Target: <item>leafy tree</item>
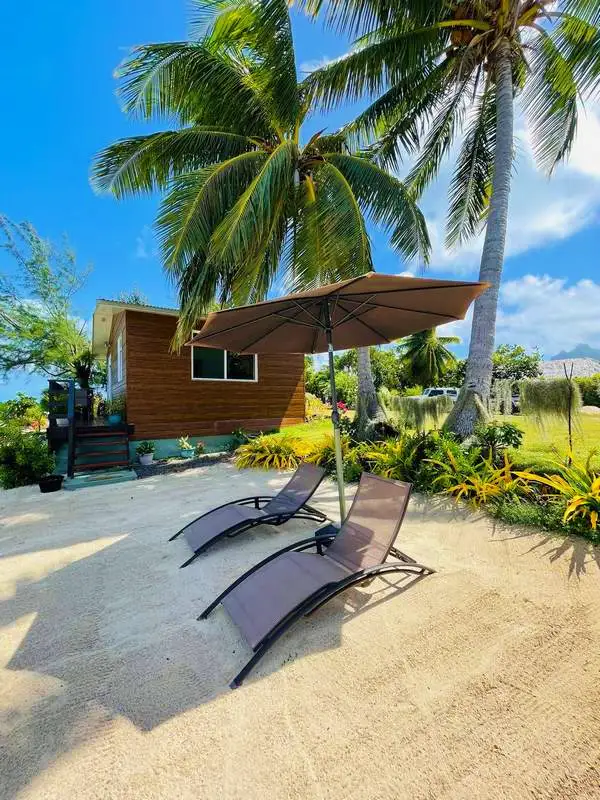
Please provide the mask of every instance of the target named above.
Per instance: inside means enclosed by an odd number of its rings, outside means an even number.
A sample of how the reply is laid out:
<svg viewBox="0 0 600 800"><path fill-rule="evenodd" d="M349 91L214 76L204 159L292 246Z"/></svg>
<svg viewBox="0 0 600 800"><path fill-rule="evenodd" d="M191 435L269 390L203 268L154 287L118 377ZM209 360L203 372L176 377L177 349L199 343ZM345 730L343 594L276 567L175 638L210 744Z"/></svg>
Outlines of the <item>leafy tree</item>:
<svg viewBox="0 0 600 800"><path fill-rule="evenodd" d="M0 402L0 422L9 423L16 423L20 427L29 426L39 431L46 419L46 415L40 404L34 397L26 395L22 392L18 392L15 398L7 401Z"/></svg>
<svg viewBox="0 0 600 800"><path fill-rule="evenodd" d="M433 385L439 385L444 380L445 376L456 364L456 358L452 352L447 349L447 345L459 343L460 339L455 336L438 336L435 328L413 334L402 340L398 346L404 365L411 375L413 382L426 386Z"/></svg>
<svg viewBox="0 0 600 800"><path fill-rule="evenodd" d="M370 347L370 358L375 389L378 391L383 387L390 389L397 389L408 382L410 378L395 349ZM334 358L336 370L349 370L357 374L357 350L348 350Z"/></svg>
<svg viewBox="0 0 600 800"><path fill-rule="evenodd" d="M119 294L118 299L121 303L126 303L131 305L146 306L150 305L147 297L141 290L135 287L128 291L124 291Z"/></svg>
<svg viewBox="0 0 600 800"><path fill-rule="evenodd" d="M588 99L600 86L600 5L597 0L408 0L392 3L375 0L304 0L313 14L326 7L328 16L342 28L362 35L352 52L316 71L308 81L314 95L326 108L367 95L377 97L347 130L360 143L376 141L372 153L381 166L397 165L404 150L415 155L408 182L417 198L436 175L458 137L462 139L450 188L447 239L450 246L468 239L480 230L483 220L487 221L479 278L492 286L475 303L465 384L447 424L462 435L471 434L490 389L498 297L503 265L514 149L514 107L517 100L529 123L536 160L549 173L568 156L575 137L579 98Z"/></svg>
<svg viewBox="0 0 600 800"><path fill-rule="evenodd" d="M407 258L428 258L429 244L424 218L404 185L362 153L351 153L342 135L320 131L303 140L301 127L312 109L306 89L298 80L289 11L285 0L238 0L216 6L218 13L200 21L197 36L190 42L152 44L136 48L120 69L121 93L127 113L147 119L169 117L177 122L176 129L117 141L98 156L93 172L94 187L119 197L156 190L165 191L157 221L165 268L178 286L180 303L179 342L185 340L196 321L215 298L222 302L247 303L264 299L276 280L292 292L357 276L372 269L371 247L365 221L369 220L390 234L393 249Z"/></svg>
<svg viewBox="0 0 600 800"><path fill-rule="evenodd" d="M0 214L0 250L13 261L13 269L0 274L0 374L5 378L15 371L22 370L39 373L52 378L77 378L81 387L87 387L91 379L98 377L96 362L90 351L90 342L85 322L78 318L73 311L73 296L83 285L90 270L77 268L75 255L66 242L60 249L41 238L30 222L16 224Z"/></svg>
<svg viewBox="0 0 600 800"><path fill-rule="evenodd" d="M542 357L539 351L528 354L523 346L502 344L497 347L492 357L493 365L493 378L497 380L509 379L517 381L527 378L537 378L540 374L540 364Z"/></svg>

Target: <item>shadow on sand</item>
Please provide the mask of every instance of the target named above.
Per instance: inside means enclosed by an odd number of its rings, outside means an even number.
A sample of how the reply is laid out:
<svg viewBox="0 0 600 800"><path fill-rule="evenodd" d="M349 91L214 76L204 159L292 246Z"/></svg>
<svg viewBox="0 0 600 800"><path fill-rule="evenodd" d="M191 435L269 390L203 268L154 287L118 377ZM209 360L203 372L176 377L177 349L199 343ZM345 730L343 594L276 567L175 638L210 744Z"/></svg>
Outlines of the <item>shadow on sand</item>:
<svg viewBox="0 0 600 800"><path fill-rule="evenodd" d="M0 627L19 627L16 647L4 668L22 673L17 682L28 694L27 702L20 700L2 722L6 738L2 772L7 796L12 796L62 754L101 735L113 719L123 715L140 731L148 731L175 716L230 691L227 683L252 654L221 607L205 622L196 622L196 615L224 586L248 567L248 552L243 542L252 543L253 561L280 547L313 533L309 522L291 522L282 536L280 529L258 528L238 540L222 542L184 571L177 568L186 549L183 539L169 544L166 538L191 513L185 508L164 532L144 528L144 520L128 531L111 525L112 537L103 525L103 538L95 540L89 532L78 541L57 531L46 553L59 560L42 574L27 574L16 582L14 595L0 604ZM340 645L342 624L351 618L403 593L421 578L400 575L378 579L365 588L351 589L291 629L269 652L247 682L261 680L287 662ZM16 547L19 558L37 559L34 548ZM66 563L59 558L62 548L73 551L73 561ZM327 502L336 498L328 488L319 498Z"/></svg>

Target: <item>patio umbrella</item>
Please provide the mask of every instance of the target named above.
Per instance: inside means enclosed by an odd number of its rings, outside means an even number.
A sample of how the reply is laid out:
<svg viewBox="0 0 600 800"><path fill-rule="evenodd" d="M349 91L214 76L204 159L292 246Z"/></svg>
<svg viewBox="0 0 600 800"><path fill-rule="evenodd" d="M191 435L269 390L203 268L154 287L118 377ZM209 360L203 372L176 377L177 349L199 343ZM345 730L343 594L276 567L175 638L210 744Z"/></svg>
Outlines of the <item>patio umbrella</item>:
<svg viewBox="0 0 600 800"><path fill-rule="evenodd" d="M388 343L410 334L456 320L463 319L471 302L487 288L488 284L393 276L371 272L360 277L252 305L210 313L201 330L188 344L228 350L238 353L313 353L328 352L337 478L341 519L345 518L342 451L335 381L333 353L337 350Z"/></svg>

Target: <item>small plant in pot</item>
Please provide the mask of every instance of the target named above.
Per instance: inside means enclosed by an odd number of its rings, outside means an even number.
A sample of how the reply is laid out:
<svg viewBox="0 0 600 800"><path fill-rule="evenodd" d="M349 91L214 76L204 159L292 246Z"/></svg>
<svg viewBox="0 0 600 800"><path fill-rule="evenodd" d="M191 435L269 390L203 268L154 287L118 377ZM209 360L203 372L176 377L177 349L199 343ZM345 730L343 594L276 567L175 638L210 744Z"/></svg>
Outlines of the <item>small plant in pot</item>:
<svg viewBox="0 0 600 800"><path fill-rule="evenodd" d="M193 444L191 444L189 440L189 436L183 436L178 439L178 445L180 450L180 454L182 458L193 458L195 452Z"/></svg>
<svg viewBox="0 0 600 800"><path fill-rule="evenodd" d="M121 395L120 397L105 401L105 413L109 425L118 425L124 420L125 414L125 398Z"/></svg>
<svg viewBox="0 0 600 800"><path fill-rule="evenodd" d="M150 441L142 441L137 445L136 450L141 465L147 466L152 464L155 448L154 442Z"/></svg>
<svg viewBox="0 0 600 800"><path fill-rule="evenodd" d="M199 457L203 455L205 452L205 446L203 442L202 441L198 441L195 446L194 451L195 449L195 457Z"/></svg>

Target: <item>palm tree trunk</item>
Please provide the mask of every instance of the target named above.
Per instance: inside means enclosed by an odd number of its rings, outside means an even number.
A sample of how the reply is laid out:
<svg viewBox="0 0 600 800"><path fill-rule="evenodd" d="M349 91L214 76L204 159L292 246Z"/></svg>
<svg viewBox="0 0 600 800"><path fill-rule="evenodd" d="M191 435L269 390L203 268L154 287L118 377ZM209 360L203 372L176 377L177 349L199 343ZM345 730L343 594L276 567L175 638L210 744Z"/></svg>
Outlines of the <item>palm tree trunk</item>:
<svg viewBox="0 0 600 800"><path fill-rule="evenodd" d="M360 439L364 438L370 422L378 416L379 410L379 406L373 379L371 366L370 351L369 347L357 348L357 370L358 384L356 418L355 425L356 437Z"/></svg>
<svg viewBox="0 0 600 800"><path fill-rule="evenodd" d="M511 181L514 125L514 114L511 51L508 39L499 44L496 65L496 111L497 125L492 192L480 269L479 280L490 283L490 288L475 301L465 381L455 406L448 418L445 427L465 437L471 434L477 421L486 415L492 377L492 358L494 349L497 308L505 249Z"/></svg>

